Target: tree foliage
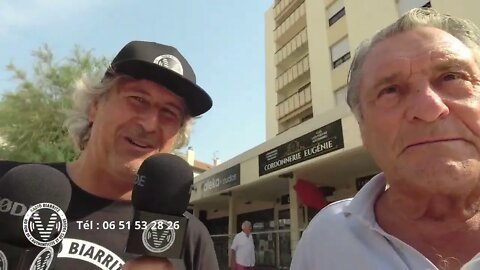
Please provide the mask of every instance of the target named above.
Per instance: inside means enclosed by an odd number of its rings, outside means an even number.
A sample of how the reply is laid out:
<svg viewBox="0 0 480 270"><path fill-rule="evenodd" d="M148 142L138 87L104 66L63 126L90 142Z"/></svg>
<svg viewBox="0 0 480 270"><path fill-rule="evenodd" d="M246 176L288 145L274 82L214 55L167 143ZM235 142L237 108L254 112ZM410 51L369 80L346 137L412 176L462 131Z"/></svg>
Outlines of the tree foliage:
<svg viewBox="0 0 480 270"><path fill-rule="evenodd" d="M94 74L105 70L108 63L106 57L97 57L89 50L84 50L77 46L73 50L71 55L61 61L56 61L52 52L47 44L37 50L33 51L34 63L31 71L27 72L18 68L13 64L7 65L7 70L12 73L16 86L13 91L4 92L3 96L0 102L0 137L2 141L0 145L0 159L4 159L34 162L50 162L71 160L77 155L63 125L66 118L66 113L71 106L71 96L75 82L85 74Z"/></svg>

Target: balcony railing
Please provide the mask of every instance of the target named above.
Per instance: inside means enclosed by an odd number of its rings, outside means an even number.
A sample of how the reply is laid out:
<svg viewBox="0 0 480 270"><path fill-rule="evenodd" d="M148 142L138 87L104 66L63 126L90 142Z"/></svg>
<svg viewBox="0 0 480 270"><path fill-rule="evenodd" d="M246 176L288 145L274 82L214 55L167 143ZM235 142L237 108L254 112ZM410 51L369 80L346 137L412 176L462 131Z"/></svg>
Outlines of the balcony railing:
<svg viewBox="0 0 480 270"><path fill-rule="evenodd" d="M297 8L300 4L304 2L304 0L279 0L281 1L276 1L275 4L274 9L273 7L274 16L277 26L282 23L293 9Z"/></svg>
<svg viewBox="0 0 480 270"><path fill-rule="evenodd" d="M294 57L303 52L304 51L300 49L302 48L306 48L307 43L307 28L305 28L301 31L278 51L275 54L276 65L280 67L281 68L283 67L285 62L292 57Z"/></svg>
<svg viewBox="0 0 480 270"><path fill-rule="evenodd" d="M300 30L305 27L306 24L305 13L306 15L305 4L304 2L293 11L274 31L275 40L279 46L282 46L290 39Z"/></svg>
<svg viewBox="0 0 480 270"><path fill-rule="evenodd" d="M279 76L276 79L276 91L278 91L284 88L289 85L293 84L298 79L309 72L310 68L308 55L305 56L305 57L300 60L292 66Z"/></svg>
<svg viewBox="0 0 480 270"><path fill-rule="evenodd" d="M311 103L311 88L310 83L299 90L299 91L293 94L284 100L277 104L277 119L281 119L287 116L308 104Z"/></svg>

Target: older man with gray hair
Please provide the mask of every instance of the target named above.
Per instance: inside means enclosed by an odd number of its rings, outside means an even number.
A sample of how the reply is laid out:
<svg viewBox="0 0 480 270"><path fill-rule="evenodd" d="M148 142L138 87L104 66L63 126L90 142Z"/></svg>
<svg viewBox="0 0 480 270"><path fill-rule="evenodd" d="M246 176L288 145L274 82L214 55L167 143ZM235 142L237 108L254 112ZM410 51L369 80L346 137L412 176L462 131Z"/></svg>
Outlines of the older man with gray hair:
<svg viewBox="0 0 480 270"><path fill-rule="evenodd" d="M294 254L291 266L292 270L329 269L355 269L359 270L390 269L459 269L463 266L473 269L479 269L478 260L471 260L480 250L480 82L479 55L480 33L478 28L469 21L438 13L432 9L413 9L394 23L379 32L371 39L361 44L353 60L350 73L347 100L357 119L364 145L383 172L376 176L351 199L343 200L330 205L317 214L303 234Z"/></svg>
<svg viewBox="0 0 480 270"><path fill-rule="evenodd" d="M255 263L255 248L253 238L251 234L252 230L252 226L250 221L246 220L241 224L242 231L235 236L231 246L230 252L231 256L231 266L233 270L253 270Z"/></svg>

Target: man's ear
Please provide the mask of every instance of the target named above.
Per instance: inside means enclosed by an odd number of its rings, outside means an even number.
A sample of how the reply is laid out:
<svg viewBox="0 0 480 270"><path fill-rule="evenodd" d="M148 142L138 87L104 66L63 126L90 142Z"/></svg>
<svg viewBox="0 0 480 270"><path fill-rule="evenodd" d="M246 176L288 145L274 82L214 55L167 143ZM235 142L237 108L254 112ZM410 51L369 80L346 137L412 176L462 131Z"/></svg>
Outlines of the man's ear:
<svg viewBox="0 0 480 270"><path fill-rule="evenodd" d="M368 142L365 137L366 132L365 128L366 130L365 124L363 119L358 121L358 125L360 130L360 133L362 141L363 144L366 149L370 149L369 148Z"/></svg>

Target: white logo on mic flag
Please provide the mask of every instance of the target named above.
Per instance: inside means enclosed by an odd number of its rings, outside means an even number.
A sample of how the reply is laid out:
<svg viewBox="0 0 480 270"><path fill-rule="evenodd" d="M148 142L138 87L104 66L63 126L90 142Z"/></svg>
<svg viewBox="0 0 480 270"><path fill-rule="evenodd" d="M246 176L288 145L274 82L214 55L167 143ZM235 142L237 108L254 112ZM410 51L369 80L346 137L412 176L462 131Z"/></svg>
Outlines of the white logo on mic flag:
<svg viewBox="0 0 480 270"><path fill-rule="evenodd" d="M172 246L175 240L175 231L173 228L169 228L167 221L159 219L154 221L150 222L143 232L142 237L142 241L146 249L152 252L157 253L165 252L167 250Z"/></svg>
<svg viewBox="0 0 480 270"><path fill-rule="evenodd" d="M41 247L50 247L60 243L66 234L68 225L66 217L63 211L59 207L54 204L48 203L40 203L31 207L26 213L23 219L23 230L26 237L32 244Z"/></svg>
<svg viewBox="0 0 480 270"><path fill-rule="evenodd" d="M8 270L8 262L5 254L0 250L0 270Z"/></svg>
<svg viewBox="0 0 480 270"><path fill-rule="evenodd" d="M54 251L52 247L46 247L37 255L31 266L29 270L47 270L52 262L54 257Z"/></svg>
<svg viewBox="0 0 480 270"><path fill-rule="evenodd" d="M52 235L53 231L57 226L56 225L62 224L60 223L59 222L59 218L58 214L54 212L50 214L50 217L48 218L46 226L44 226L44 225L38 211L34 213L33 214L32 219L30 225L37 229L41 239L44 241L48 241Z"/></svg>

